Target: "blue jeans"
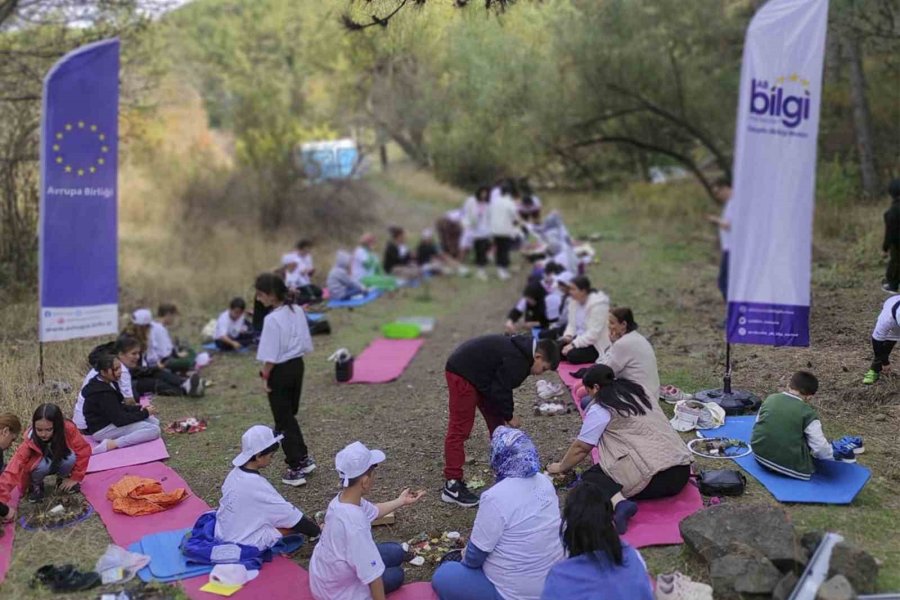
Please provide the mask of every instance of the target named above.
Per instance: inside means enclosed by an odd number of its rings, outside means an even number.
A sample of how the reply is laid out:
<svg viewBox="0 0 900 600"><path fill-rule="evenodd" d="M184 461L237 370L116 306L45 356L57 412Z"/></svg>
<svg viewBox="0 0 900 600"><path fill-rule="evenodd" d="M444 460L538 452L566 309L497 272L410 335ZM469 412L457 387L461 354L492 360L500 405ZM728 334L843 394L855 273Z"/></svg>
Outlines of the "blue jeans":
<svg viewBox="0 0 900 600"><path fill-rule="evenodd" d="M395 591L401 587L404 580L405 574L401 566L405 557L406 553L400 544L395 542L377 543L379 553L385 566L385 570L382 577L385 594Z"/></svg>
<svg viewBox="0 0 900 600"><path fill-rule="evenodd" d="M67 478L71 473L74 467L76 460L76 456L74 452L70 451L69 455L58 463L55 468L51 463L51 460L45 456L35 467L31 474L31 481L35 484L39 484L43 482L44 478L52 474L56 474L61 478Z"/></svg>
<svg viewBox="0 0 900 600"><path fill-rule="evenodd" d="M435 572L431 581L433 589L441 600L501 600L494 586L488 579L482 569L474 569L466 566L459 562L447 562L440 566Z"/></svg>

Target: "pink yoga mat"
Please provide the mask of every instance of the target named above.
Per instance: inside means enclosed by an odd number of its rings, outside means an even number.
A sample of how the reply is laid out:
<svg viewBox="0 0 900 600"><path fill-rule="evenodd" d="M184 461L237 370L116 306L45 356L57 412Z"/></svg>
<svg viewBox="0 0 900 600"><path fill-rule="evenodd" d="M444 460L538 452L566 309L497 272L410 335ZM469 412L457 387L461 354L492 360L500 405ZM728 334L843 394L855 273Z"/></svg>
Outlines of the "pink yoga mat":
<svg viewBox="0 0 900 600"><path fill-rule="evenodd" d="M636 548L657 545L670 545L684 543L679 530L679 522L703 508L703 502L698 489L690 481L677 496L667 498L637 501L638 507L638 513L629 521L627 533L622 537Z"/></svg>
<svg viewBox="0 0 900 600"><path fill-rule="evenodd" d="M152 441L137 445L92 455L89 462L87 472L92 473L163 460L170 458L162 437ZM85 438L94 446L96 442L89 436Z"/></svg>
<svg viewBox="0 0 900 600"><path fill-rule="evenodd" d="M385 383L399 378L425 341L421 339L403 340L379 339L373 341L360 355L355 358L354 367L354 375L350 383Z"/></svg>
<svg viewBox="0 0 900 600"><path fill-rule="evenodd" d="M263 566L258 577L246 585L239 591L229 598L238 600L262 598L266 600L314 600L309 587L309 579L308 572L288 558L278 557ZM386 597L390 600L437 600L429 582L418 582L405 585ZM183 580L182 584L188 596L195 600L213 600L221 597L200 590L208 581L208 575Z"/></svg>
<svg viewBox="0 0 900 600"><path fill-rule="evenodd" d="M572 373L584 368L588 368L594 365L589 364L573 364L565 362L561 362L558 366L557 373L562 381L570 390L574 391L574 388L581 385L581 380L573 376Z"/></svg>
<svg viewBox="0 0 900 600"><path fill-rule="evenodd" d="M10 565L15 531L15 521L2 525L3 529L3 535L0 539L0 584L4 581ZM18 504L20 492L17 488L12 491L8 505L11 508L15 508Z"/></svg>
<svg viewBox="0 0 900 600"><path fill-rule="evenodd" d="M203 500L196 497L182 478L173 470L159 461L145 464L120 468L87 475L82 484L82 491L104 523L114 543L125 548L146 535L163 531L192 527L199 515L211 509ZM127 475L150 478L160 481L165 491L171 491L177 488L185 488L191 495L173 508L156 514L134 517L114 512L111 503L106 496L109 487Z"/></svg>

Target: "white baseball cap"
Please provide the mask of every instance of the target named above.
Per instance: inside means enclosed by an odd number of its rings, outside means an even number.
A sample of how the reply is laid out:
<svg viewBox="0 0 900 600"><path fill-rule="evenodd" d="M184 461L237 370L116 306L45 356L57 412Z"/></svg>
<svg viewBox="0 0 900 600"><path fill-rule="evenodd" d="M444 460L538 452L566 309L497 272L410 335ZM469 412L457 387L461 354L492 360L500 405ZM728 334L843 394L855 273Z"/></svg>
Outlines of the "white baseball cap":
<svg viewBox="0 0 900 600"><path fill-rule="evenodd" d="M247 463L257 454L282 440L284 436L280 435L276 436L271 428L263 425L255 425L250 428L242 435L241 442L241 453L233 459L232 464L237 467L239 467Z"/></svg>
<svg viewBox="0 0 900 600"><path fill-rule="evenodd" d="M259 574L259 570L248 570L243 564L216 564L210 573L209 580L224 585L243 585L256 578Z"/></svg>
<svg viewBox="0 0 900 600"><path fill-rule="evenodd" d="M569 271L564 271L556 276L557 285L562 285L567 287L571 286L574 275Z"/></svg>
<svg viewBox="0 0 900 600"><path fill-rule="evenodd" d="M145 308L135 310L132 314L132 322L137 325L142 326L150 325L152 321L152 313L149 309Z"/></svg>
<svg viewBox="0 0 900 600"><path fill-rule="evenodd" d="M364 474L374 465L381 463L386 459L386 455L380 450L370 450L360 442L357 441L350 444L336 454L335 461L335 466L342 480L343 487L348 487L351 479L358 477Z"/></svg>
<svg viewBox="0 0 900 600"><path fill-rule="evenodd" d="M299 263L299 258L297 254L293 253L287 253L282 256L281 262L282 266L286 266L290 264L295 264Z"/></svg>

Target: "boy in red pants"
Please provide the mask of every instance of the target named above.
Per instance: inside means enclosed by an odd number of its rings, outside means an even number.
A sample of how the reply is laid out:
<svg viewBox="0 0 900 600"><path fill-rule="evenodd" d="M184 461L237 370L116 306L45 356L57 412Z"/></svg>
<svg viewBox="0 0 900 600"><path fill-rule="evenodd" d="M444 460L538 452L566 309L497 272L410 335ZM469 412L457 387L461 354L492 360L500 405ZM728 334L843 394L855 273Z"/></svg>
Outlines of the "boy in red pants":
<svg viewBox="0 0 900 600"><path fill-rule="evenodd" d="M463 465L465 461L464 444L471 432L477 408L487 423L489 435L500 425L519 427L519 419L513 415L514 407L513 390L521 385L529 375L539 375L549 370L556 370L560 361L559 349L552 340L537 340L524 336L487 335L471 339L458 347L450 356L445 368L449 394L449 420L445 443L445 484L442 491L441 500L467 507L477 506L479 499L467 487L463 479Z"/></svg>

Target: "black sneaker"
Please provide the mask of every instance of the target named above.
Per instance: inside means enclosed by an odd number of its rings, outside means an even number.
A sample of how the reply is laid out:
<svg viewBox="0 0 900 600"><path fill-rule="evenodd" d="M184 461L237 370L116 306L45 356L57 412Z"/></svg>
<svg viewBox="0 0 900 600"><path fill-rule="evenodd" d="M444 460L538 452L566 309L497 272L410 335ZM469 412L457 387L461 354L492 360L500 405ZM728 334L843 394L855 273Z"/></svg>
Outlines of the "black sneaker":
<svg viewBox="0 0 900 600"><path fill-rule="evenodd" d="M43 483L32 483L30 486L28 496L28 501L31 503L38 503L43 501L45 495L44 491L44 487Z"/></svg>
<svg viewBox="0 0 900 600"><path fill-rule="evenodd" d="M189 378L189 387L188 396L198 398L203 396L205 392L205 382L196 372Z"/></svg>
<svg viewBox="0 0 900 600"><path fill-rule="evenodd" d="M894 287L887 283L883 283L882 286L882 290L887 293L894 294L898 293L898 288Z"/></svg>
<svg viewBox="0 0 900 600"><path fill-rule="evenodd" d="M305 475L309 474L315 470L317 465L314 460L311 456L308 456L300 462L296 468L301 474Z"/></svg>
<svg viewBox="0 0 900 600"><path fill-rule="evenodd" d="M288 468L283 473L281 482L287 485L298 487L306 484L306 480L299 468L295 469Z"/></svg>
<svg viewBox="0 0 900 600"><path fill-rule="evenodd" d="M442 490L441 497L442 502L453 503L465 507L472 507L477 506L479 502L479 498L469 490L465 483L461 480L447 480Z"/></svg>

